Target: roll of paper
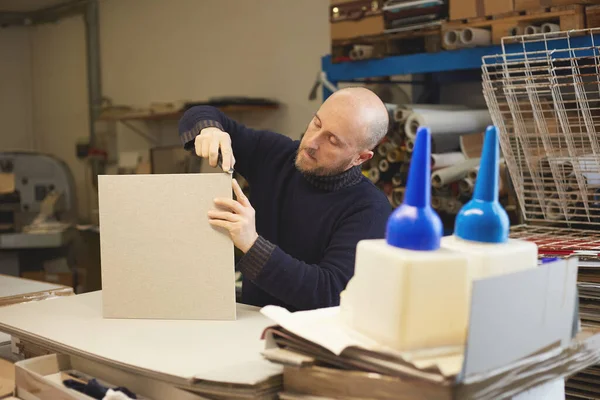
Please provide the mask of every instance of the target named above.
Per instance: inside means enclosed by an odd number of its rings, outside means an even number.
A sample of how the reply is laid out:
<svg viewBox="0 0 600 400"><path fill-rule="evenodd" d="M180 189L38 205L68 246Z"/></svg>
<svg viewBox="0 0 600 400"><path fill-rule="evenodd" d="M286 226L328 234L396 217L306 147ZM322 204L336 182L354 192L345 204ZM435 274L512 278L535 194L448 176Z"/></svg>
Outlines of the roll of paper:
<svg viewBox="0 0 600 400"><path fill-rule="evenodd" d="M392 163L401 162L403 159L403 155L401 151L397 148L395 148L388 152L387 157L388 162Z"/></svg>
<svg viewBox="0 0 600 400"><path fill-rule="evenodd" d="M459 212L463 205L461 202L456 199L452 198L448 198L445 202L445 208L444 206L445 211L449 214L456 214Z"/></svg>
<svg viewBox="0 0 600 400"><path fill-rule="evenodd" d="M369 169L368 173L368 177L371 182L376 183L379 181L380 177L380 171L378 167L373 167Z"/></svg>
<svg viewBox="0 0 600 400"><path fill-rule="evenodd" d="M522 26L517 25L510 28L508 32L509 34L509 36L520 36L524 34L524 27Z"/></svg>
<svg viewBox="0 0 600 400"><path fill-rule="evenodd" d="M541 27L541 32L545 33L556 32L560 31L560 27L558 24L548 23L544 23Z"/></svg>
<svg viewBox="0 0 600 400"><path fill-rule="evenodd" d="M443 43L445 48L454 48L459 47L460 43L460 37L461 31L459 30L452 30L445 32L445 33L443 37Z"/></svg>
<svg viewBox="0 0 600 400"><path fill-rule="evenodd" d="M467 177L459 181L458 186L459 184L459 189L462 195L469 196L473 194L474 186L474 181Z"/></svg>
<svg viewBox="0 0 600 400"><path fill-rule="evenodd" d="M432 196L431 203L431 205L434 209L439 210L443 209L445 205L445 198L440 196Z"/></svg>
<svg viewBox="0 0 600 400"><path fill-rule="evenodd" d="M389 170L390 166L389 161L388 163L387 159L382 159L379 163L378 167L381 172L386 172Z"/></svg>
<svg viewBox="0 0 600 400"><path fill-rule="evenodd" d="M390 149L393 149L393 146L388 142L383 142L385 143L381 143L377 148L377 151L380 156L384 158L386 157Z"/></svg>
<svg viewBox="0 0 600 400"><path fill-rule="evenodd" d="M409 115L404 125L405 134L410 138L415 139L418 127L425 126L429 128L433 137L440 135L448 135L453 134L462 135L483 132L492 122L490 115L488 110L459 110L455 111L433 110L423 110L418 113L414 112Z"/></svg>
<svg viewBox="0 0 600 400"><path fill-rule="evenodd" d="M412 153L414 149L414 139L412 139L408 138L406 142L406 149L408 153Z"/></svg>
<svg viewBox="0 0 600 400"><path fill-rule="evenodd" d="M475 183L478 175L479 166L476 166L468 171L467 176L467 178L473 181Z"/></svg>
<svg viewBox="0 0 600 400"><path fill-rule="evenodd" d="M464 178L470 169L480 164L480 158L475 159L469 159L462 162L451 167L444 168L436 171L433 173L431 178L432 186L436 187L440 187L459 180Z"/></svg>
<svg viewBox="0 0 600 400"><path fill-rule="evenodd" d="M461 32L460 37L460 42L463 47L486 46L491 44L491 31L486 29L474 28L466 28Z"/></svg>
<svg viewBox="0 0 600 400"><path fill-rule="evenodd" d="M404 199L405 188L395 188L392 193L392 202L395 207L397 207L401 205Z"/></svg>
<svg viewBox="0 0 600 400"><path fill-rule="evenodd" d="M541 27L533 25L530 25L525 28L525 34L528 35L536 34L541 32Z"/></svg>
<svg viewBox="0 0 600 400"><path fill-rule="evenodd" d="M402 175L403 174L397 173L392 178L392 184L394 187L398 187L403 186L403 184L405 180Z"/></svg>
<svg viewBox="0 0 600 400"><path fill-rule="evenodd" d="M369 58L371 58L373 53L374 46L372 45L355 45L353 49L351 50L349 55L350 59L355 60L361 60Z"/></svg>
<svg viewBox="0 0 600 400"><path fill-rule="evenodd" d="M450 152L448 153L431 154L431 169L435 170L455 165L464 161L465 159L464 155L460 152Z"/></svg>

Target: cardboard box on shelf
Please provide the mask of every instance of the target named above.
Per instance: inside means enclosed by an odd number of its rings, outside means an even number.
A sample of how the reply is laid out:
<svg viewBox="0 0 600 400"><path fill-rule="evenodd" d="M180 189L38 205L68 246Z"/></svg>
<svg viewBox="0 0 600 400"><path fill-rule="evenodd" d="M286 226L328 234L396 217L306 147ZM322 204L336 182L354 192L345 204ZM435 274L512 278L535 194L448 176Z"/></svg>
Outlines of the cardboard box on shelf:
<svg viewBox="0 0 600 400"><path fill-rule="evenodd" d="M382 1L359 0L349 2L339 3L330 7L330 28L331 40L337 40L350 39L355 37L368 36L383 34L385 28L384 19L382 11Z"/></svg>
<svg viewBox="0 0 600 400"><path fill-rule="evenodd" d="M597 0L514 0L515 4L514 10L521 11L534 9L543 7L560 6L568 5L587 4L597 4Z"/></svg>
<svg viewBox="0 0 600 400"><path fill-rule="evenodd" d="M449 0L449 20L456 20L480 17L484 16L484 0Z"/></svg>
<svg viewBox="0 0 600 400"><path fill-rule="evenodd" d="M484 5L485 15L490 16L499 15L511 12L515 10L514 5L514 0L484 0Z"/></svg>

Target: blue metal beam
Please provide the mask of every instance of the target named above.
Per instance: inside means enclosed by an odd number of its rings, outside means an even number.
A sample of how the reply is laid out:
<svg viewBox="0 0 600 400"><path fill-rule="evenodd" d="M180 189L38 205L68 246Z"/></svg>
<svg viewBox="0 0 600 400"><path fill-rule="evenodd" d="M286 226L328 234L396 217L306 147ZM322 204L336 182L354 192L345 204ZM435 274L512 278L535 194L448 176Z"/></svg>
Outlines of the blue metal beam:
<svg viewBox="0 0 600 400"><path fill-rule="evenodd" d="M387 58L361 61L346 62L333 64L330 55L322 57L322 67L330 81L350 81L364 78L397 75L455 71L459 70L478 69L482 67L482 56L501 55L503 51L501 46L495 44L494 46L480 47L430 53L385 57ZM547 41L529 42L524 45L520 44L505 44L505 53L522 53L524 48L528 53L550 49L556 51L553 57L566 57L565 49L589 47L593 45L600 46L600 35L593 36L594 44L590 35L585 35L568 38L553 39L550 35ZM594 56L594 50L579 50L575 52L579 56L587 55Z"/></svg>

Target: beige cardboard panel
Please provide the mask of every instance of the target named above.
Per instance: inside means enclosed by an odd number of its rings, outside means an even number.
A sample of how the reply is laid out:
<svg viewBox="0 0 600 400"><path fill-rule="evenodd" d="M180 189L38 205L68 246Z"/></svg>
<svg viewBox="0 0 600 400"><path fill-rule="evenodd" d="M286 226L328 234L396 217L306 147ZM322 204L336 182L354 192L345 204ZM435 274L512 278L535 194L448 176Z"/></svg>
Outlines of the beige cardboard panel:
<svg viewBox="0 0 600 400"><path fill-rule="evenodd" d="M78 356L134 371L144 376L160 379L179 385L190 385L197 380L247 385L255 385L281 373L282 368L263 359L261 352L264 348L264 343L261 339L262 331L274 323L258 312L258 308L237 304L237 321L227 321L132 319L107 319L102 317L102 295L100 291L74 296L63 297L47 301L19 304L0 308L0 330L49 347L58 352Z"/></svg>
<svg viewBox="0 0 600 400"><path fill-rule="evenodd" d="M114 175L99 176L100 230L104 316L108 318L212 319L221 320L235 319L234 250L231 240L227 234L210 226L206 212L214 208L214 198L219 197L232 198L231 175L217 174Z"/></svg>

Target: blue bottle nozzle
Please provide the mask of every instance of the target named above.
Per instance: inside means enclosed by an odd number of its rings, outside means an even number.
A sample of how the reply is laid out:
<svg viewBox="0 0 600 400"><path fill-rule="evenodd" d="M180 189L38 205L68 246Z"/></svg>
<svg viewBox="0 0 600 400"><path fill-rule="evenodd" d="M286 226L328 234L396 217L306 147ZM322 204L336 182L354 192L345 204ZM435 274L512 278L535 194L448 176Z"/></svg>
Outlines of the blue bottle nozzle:
<svg viewBox="0 0 600 400"><path fill-rule="evenodd" d="M431 206L430 160L431 154L431 135L428 128L421 127L417 132L405 193L403 204L398 207L388 219L386 237L388 244L400 248L412 250L429 251L438 249L443 232L443 228L440 218Z"/></svg>
<svg viewBox="0 0 600 400"><path fill-rule="evenodd" d="M509 219L507 213L500 204L498 200L499 154L498 132L496 126L490 126L486 129L479 170L472 200L467 203L460 211L455 222L455 235L466 240L489 243L503 243L508 240L509 226Z"/></svg>

